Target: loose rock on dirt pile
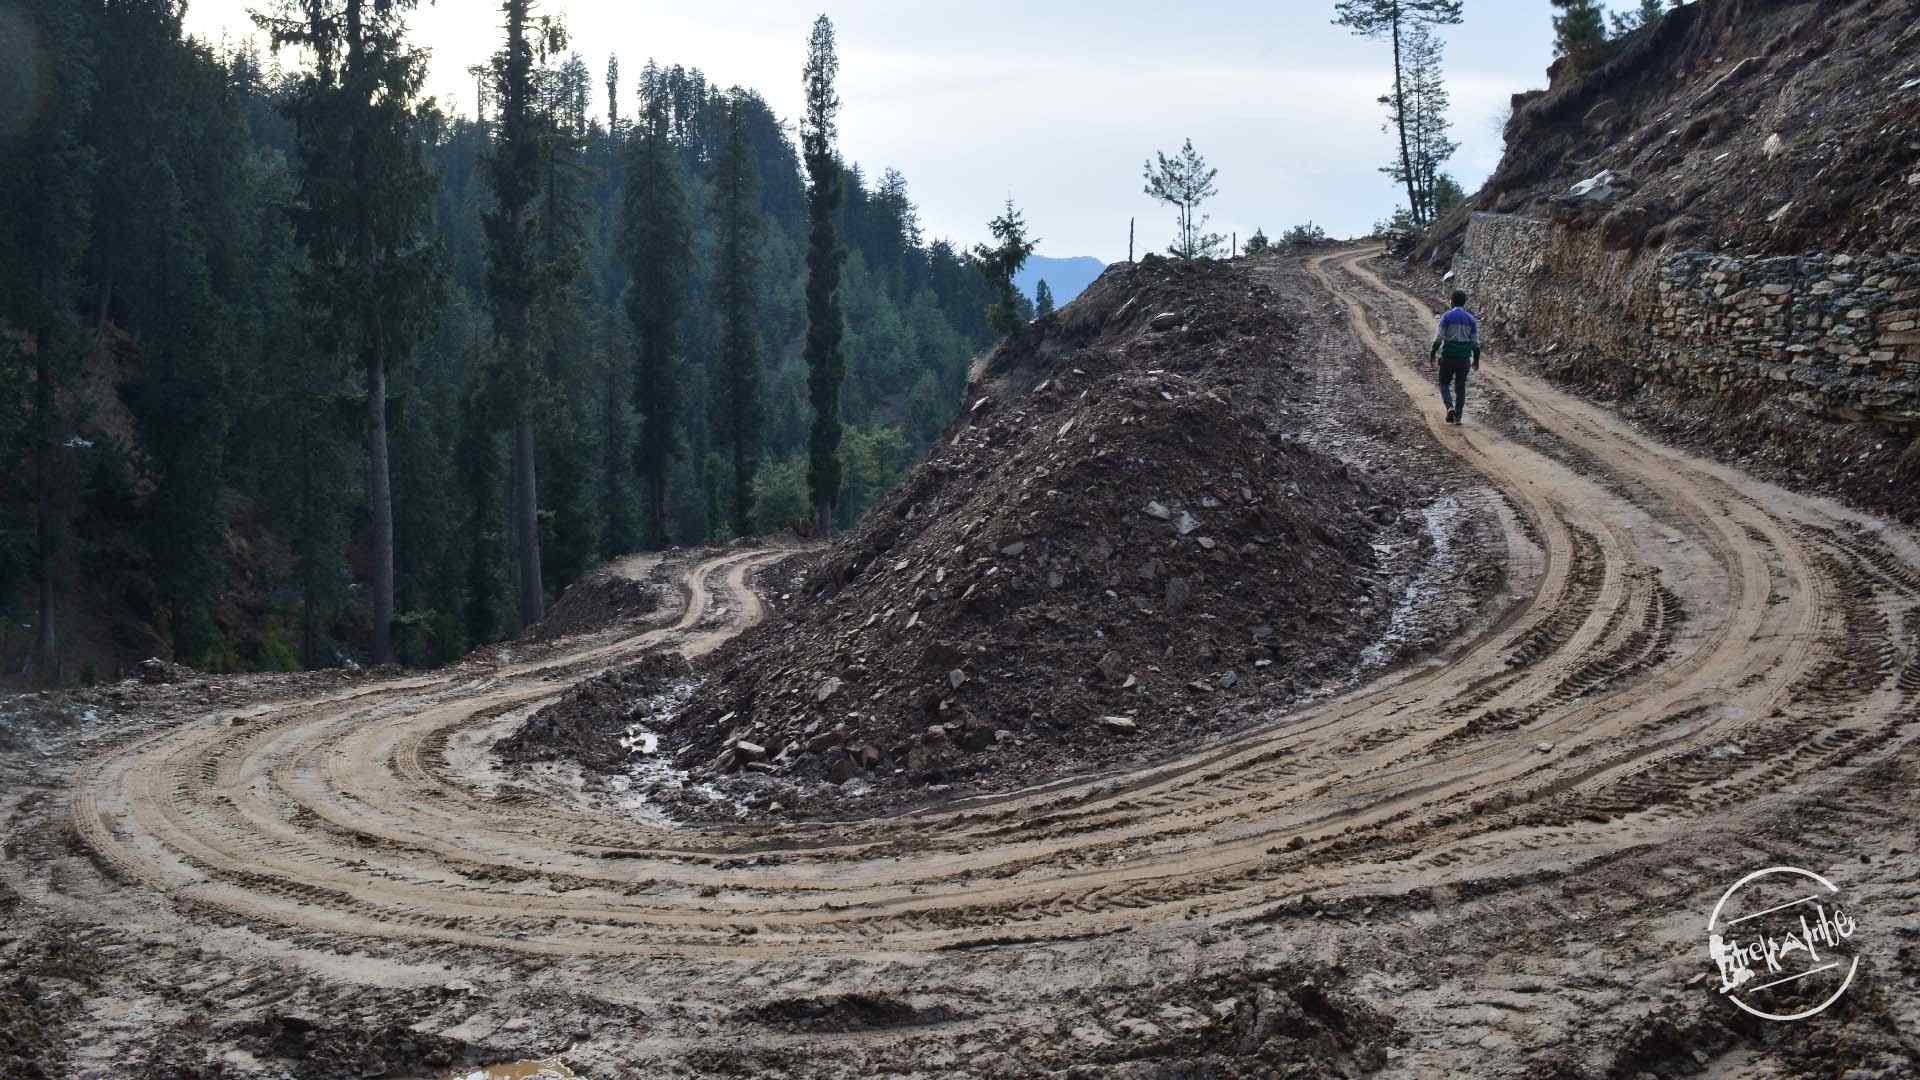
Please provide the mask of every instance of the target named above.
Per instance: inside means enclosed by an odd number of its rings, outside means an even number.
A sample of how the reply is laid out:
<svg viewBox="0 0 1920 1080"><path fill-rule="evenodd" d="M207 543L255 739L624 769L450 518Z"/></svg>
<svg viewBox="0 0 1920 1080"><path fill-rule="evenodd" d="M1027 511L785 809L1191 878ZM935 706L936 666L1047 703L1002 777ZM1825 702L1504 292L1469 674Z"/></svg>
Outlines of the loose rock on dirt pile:
<svg viewBox="0 0 1920 1080"><path fill-rule="evenodd" d="M1400 505L1352 468L1285 431L1268 398L1301 358L1286 351L1297 330L1274 290L1226 266L1149 261L1111 271L1061 314L993 353L969 390L966 408L922 465L853 531L816 559L793 610L723 648L690 706L654 721L665 752L719 774L748 768L805 780L940 784L1012 771L1028 780L1178 747L1245 721L1243 706L1275 702L1325 682L1372 637L1384 612L1374 577L1373 534L1398 520Z"/></svg>

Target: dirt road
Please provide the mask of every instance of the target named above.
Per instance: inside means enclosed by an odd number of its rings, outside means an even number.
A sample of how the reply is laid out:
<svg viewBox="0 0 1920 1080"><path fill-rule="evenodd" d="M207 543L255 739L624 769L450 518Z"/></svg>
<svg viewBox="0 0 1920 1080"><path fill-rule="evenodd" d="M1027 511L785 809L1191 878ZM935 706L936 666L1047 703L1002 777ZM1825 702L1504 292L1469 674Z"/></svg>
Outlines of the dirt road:
<svg viewBox="0 0 1920 1080"><path fill-rule="evenodd" d="M299 1017L305 1046L351 1046L397 1023L440 1043L385 1060L397 1075L430 1075L444 1062L557 1054L591 1077L731 1073L1020 1075L1079 1067L1153 1076L1186 1061L1208 1071L1495 1075L1774 1070L1819 1075L1841 1063L1892 1076L1915 1061L1919 863L1910 802L1920 721L1920 551L1910 535L1649 442L1610 414L1489 359L1463 427L1444 426L1422 362L1429 313L1346 251L1314 258L1310 268L1349 315L1361 350L1326 363L1385 363L1446 449L1503 495L1510 594L1463 638L1357 689L1157 765L890 819L725 830L657 828L500 783L485 748L571 680L655 643L706 650L759 612L745 576L770 553L728 555L689 574L690 601L673 626L481 675L427 675L165 727L75 762L55 793L10 796L5 881L34 925L98 967L87 1006L54 1016L77 1075L119 1059L248 1072L289 1058L272 1025ZM1839 878L1867 916L1863 973L1840 1007L1802 1025L1753 1025L1713 992L1703 927L1714 897L1747 871L1786 861ZM314 1051L297 1075L326 1075L346 1051Z"/></svg>

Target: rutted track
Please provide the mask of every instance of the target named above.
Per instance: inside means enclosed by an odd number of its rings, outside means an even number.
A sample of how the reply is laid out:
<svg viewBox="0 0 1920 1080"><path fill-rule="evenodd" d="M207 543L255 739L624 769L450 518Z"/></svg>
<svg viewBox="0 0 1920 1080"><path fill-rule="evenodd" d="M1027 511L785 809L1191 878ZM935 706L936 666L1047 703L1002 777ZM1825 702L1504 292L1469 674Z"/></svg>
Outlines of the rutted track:
<svg viewBox="0 0 1920 1080"><path fill-rule="evenodd" d="M1196 918L1228 921L1304 894L1392 901L1461 881L1530 883L1642 847L1730 829L1768 804L1735 791L1793 794L1892 757L1920 731L1920 553L1906 536L1862 528L1864 519L1645 442L1601 410L1491 363L1479 378L1507 397L1533 431L1525 442L1476 425L1429 424L1437 440L1506 495L1520 526L1510 541L1514 604L1441 657L1394 670L1374 683L1153 767L889 819L774 828L660 829L550 802L495 798L477 778L481 747L573 679L660 643L702 652L758 616L747 573L780 552L742 553L702 564L688 578L690 601L677 624L474 679L418 677L235 717L219 714L118 746L79 770L70 812L84 845L120 876L167 895L175 909L229 913L262 930L458 944L513 954L761 959L929 954L1011 939L1064 942ZM1360 342L1423 404L1431 395L1413 356L1427 312L1378 280L1352 250L1316 258L1309 269L1345 304ZM711 607L724 594L739 610L716 619Z"/></svg>
<svg viewBox="0 0 1920 1080"><path fill-rule="evenodd" d="M665 832L543 805L501 804L465 784L444 753L450 734L492 725L554 695L551 671L610 662L638 640L464 685L413 679L381 693L289 706L238 724L219 716L121 748L86 769L72 804L81 836L112 865L185 903L338 933L436 939L538 953L685 950L813 951L948 947L1017 922L1027 934L1074 935L1158 917L1249 906L1302 890L1413 888L1459 864L1542 863L1558 848L1590 854L1633 836L1609 816L1692 805L1701 793L1681 763L1711 744L1753 738L1777 752L1748 755L1756 768L1792 748L1801 770L1834 753L1833 732L1854 757L1905 733L1882 719L1912 706L1896 682L1894 626L1879 605L1912 595L1901 557L1873 540L1753 499L1707 471L1636 443L1577 403L1490 365L1486 375L1552 437L1580 447L1646 499L1628 507L1605 486L1530 448L1471 427L1438 429L1448 447L1511 494L1542 540L1545 564L1529 598L1506 622L1439 665L1417 667L1206 752L1155 769L902 820L767 830ZM687 632L706 613L705 577L728 569L727 592L750 605L743 578L753 556L702 565L686 615L671 632ZM1422 398L1421 377L1361 318L1362 336ZM1367 273L1348 258L1319 260L1320 275ZM694 902L703 888L726 885L736 898L725 906ZM1498 813L1466 812L1492 798L1507 804ZM527 886L564 878L564 892ZM1684 604L1689 634L1672 632ZM740 856L776 852L747 869ZM1716 765L1716 783L1740 781ZM1672 591L1685 578L1692 604Z"/></svg>

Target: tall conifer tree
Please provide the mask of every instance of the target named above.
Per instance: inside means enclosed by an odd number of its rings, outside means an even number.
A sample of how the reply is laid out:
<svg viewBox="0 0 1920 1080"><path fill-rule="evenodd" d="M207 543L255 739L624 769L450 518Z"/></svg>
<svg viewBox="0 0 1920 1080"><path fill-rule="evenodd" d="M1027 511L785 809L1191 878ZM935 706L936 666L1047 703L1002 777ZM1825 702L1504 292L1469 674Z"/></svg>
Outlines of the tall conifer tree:
<svg viewBox="0 0 1920 1080"><path fill-rule="evenodd" d="M844 329L839 293L843 256L833 215L842 197L841 167L835 146L839 100L835 86L839 67L832 22L822 14L813 25L803 77L806 104L801 129L802 153L809 181L806 306L808 323L805 347L809 392L814 414L809 442L809 481L816 528L821 535L830 534L842 481L840 395L846 367L842 344Z"/></svg>
<svg viewBox="0 0 1920 1080"><path fill-rule="evenodd" d="M88 345L74 316L77 294L75 272L89 239L88 191L96 159L83 140L95 70L84 8L67 0L25 0L22 15L35 30L7 62L23 66L19 85L40 90L39 109L5 117L22 123L23 129L0 129L0 320L25 332L24 344L0 338L0 350L23 350L32 369L28 416L19 433L32 489L32 555L36 616L33 677L45 685L59 682L61 675L54 618L67 511L61 493L67 486L65 386Z"/></svg>
<svg viewBox="0 0 1920 1080"><path fill-rule="evenodd" d="M669 542L668 495L676 449L675 437L681 393L678 359L680 321L683 314L692 259L691 214L682 180L679 154L671 140L669 102L665 94L650 92L628 166L623 201L624 222L622 255L630 279L625 303L635 339L634 405L642 423L634 463L647 491L648 545L661 548ZM646 85L654 85L657 69L649 63Z"/></svg>
<svg viewBox="0 0 1920 1080"><path fill-rule="evenodd" d="M565 46L564 28L551 18L532 20L530 0L503 0L507 45L494 59L492 83L499 114L494 143L485 163L496 204L483 218L488 241L487 289L490 296L510 433L511 477L508 523L515 559L519 625L522 629L539 621L545 613L534 420L542 402L547 364L541 362L536 319L553 323L552 303L571 266L571 250L562 236L568 215L553 180L557 145L571 134L556 115L566 103L543 93L543 80L554 82L552 74L536 68L536 62Z"/></svg>
<svg viewBox="0 0 1920 1080"><path fill-rule="evenodd" d="M1463 0L1338 0L1335 6L1335 24L1347 28L1357 35L1370 38L1388 37L1393 47L1394 81L1390 111L1395 120L1399 141L1400 175L1407 190L1409 206L1416 214L1421 202L1411 133L1403 119L1412 115L1407 100L1407 72L1404 44L1407 33L1416 25L1452 25L1462 22Z"/></svg>
<svg viewBox="0 0 1920 1080"><path fill-rule="evenodd" d="M1021 300L1013 281L1039 242L1029 239L1023 216L1009 197L1001 215L989 221L989 230L997 243L976 245L972 255L976 266L989 283L997 299L988 311L988 324L998 333L1018 339L1027 327L1022 316Z"/></svg>
<svg viewBox="0 0 1920 1080"><path fill-rule="evenodd" d="M1458 143L1448 138L1450 98L1443 79L1444 41L1425 23L1415 23L1405 35L1403 54L1405 70L1402 96L1384 95L1378 100L1388 110L1387 128L1403 133L1411 154L1412 182L1408 186L1417 201L1411 205L1410 217L1416 228L1428 225L1438 216L1437 187L1442 167L1458 149ZM1408 183L1398 159L1381 170L1402 184Z"/></svg>
<svg viewBox="0 0 1920 1080"><path fill-rule="evenodd" d="M426 71L425 56L404 41L404 17L417 0L289 0L275 16L259 18L277 47L294 44L311 54L311 69L297 78L286 106L297 130L300 188L293 214L298 237L310 257L303 287L312 308L325 314L313 323L320 347L355 357L364 375L374 664L393 662L394 570L393 523L388 438L388 379L391 368L406 361L429 327L442 295L440 260L427 231L436 180L423 159L416 105Z"/></svg>
<svg viewBox="0 0 1920 1080"><path fill-rule="evenodd" d="M1579 57L1606 41L1605 12L1597 0L1551 0L1552 5L1561 11L1552 20L1555 33L1555 55Z"/></svg>
<svg viewBox="0 0 1920 1080"><path fill-rule="evenodd" d="M599 265L613 273L603 273L603 301L605 306L601 402L601 555L607 558L628 553L639 543L627 483L632 464L627 444L629 421L627 340L622 328L619 300L626 283L617 258L603 258ZM610 56L606 68L607 109L603 165L607 189L615 196L601 203L601 252L612 253L619 249L617 203L624 184L627 124L620 114L618 56Z"/></svg>
<svg viewBox="0 0 1920 1080"><path fill-rule="evenodd" d="M751 533L753 488L761 446L760 344L757 326L757 284L759 227L756 169L746 137L744 94L736 90L727 107L728 139L717 171L714 198L717 238L715 293L721 322L720 393L716 395L714 425L717 439L730 457L733 477L727 510L736 536Z"/></svg>

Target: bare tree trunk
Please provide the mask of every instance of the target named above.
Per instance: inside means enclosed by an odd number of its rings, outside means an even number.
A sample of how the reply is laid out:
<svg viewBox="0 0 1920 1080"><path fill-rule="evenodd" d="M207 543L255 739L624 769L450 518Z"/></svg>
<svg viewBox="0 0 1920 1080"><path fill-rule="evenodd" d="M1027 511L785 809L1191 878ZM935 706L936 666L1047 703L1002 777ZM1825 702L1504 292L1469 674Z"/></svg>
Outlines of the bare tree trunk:
<svg viewBox="0 0 1920 1080"><path fill-rule="evenodd" d="M736 534L744 537L752 534L751 518L753 457L746 440L750 438L759 439L758 429L751 432L742 431L736 426L733 448L734 469L733 516Z"/></svg>
<svg viewBox="0 0 1920 1080"><path fill-rule="evenodd" d="M649 491L650 531L653 547L660 548L667 546L670 534L667 522L667 506L670 483L670 476L666 468L655 470L655 475L649 478Z"/></svg>
<svg viewBox="0 0 1920 1080"><path fill-rule="evenodd" d="M95 332L96 342L104 337L104 327L108 317L114 286L116 263L108 261L99 293Z"/></svg>
<svg viewBox="0 0 1920 1080"><path fill-rule="evenodd" d="M544 601L537 510L538 504L534 452L534 435L531 420L523 415L516 422L513 440L513 470L516 493L513 528L516 534L519 563L519 622L522 631L539 622L543 616Z"/></svg>
<svg viewBox="0 0 1920 1080"><path fill-rule="evenodd" d="M310 669L317 667L316 563L309 548L301 557L301 662L303 667ZM303 423L301 443L302 448L300 472L301 486L301 517L303 525L312 520L314 473L311 440L306 437L306 429Z"/></svg>
<svg viewBox="0 0 1920 1080"><path fill-rule="evenodd" d="M37 613L36 638L33 663L35 680L42 685L57 685L60 679L54 618L53 559L53 504L52 457L55 447L53 408L55 399L48 336L40 334L36 346L36 374L35 405L38 424L36 462L36 536L35 565L37 581Z"/></svg>
<svg viewBox="0 0 1920 1080"><path fill-rule="evenodd" d="M625 472L630 468L623 412L624 397L620 383L621 366L615 345L617 337L609 322L607 363L605 373L603 484L603 503L604 535L608 540L603 553L609 556L626 554L625 548L633 541L624 526L627 521Z"/></svg>
<svg viewBox="0 0 1920 1080"><path fill-rule="evenodd" d="M1409 215L1416 226L1422 224L1416 181L1412 167L1406 128L1406 106L1402 65L1401 34L1401 20L1396 17L1393 22L1392 29L1395 75L1395 125L1398 133L1403 173L1409 199Z"/></svg>
<svg viewBox="0 0 1920 1080"><path fill-rule="evenodd" d="M392 625L394 614L394 547L386 411L386 378L383 333L376 323L374 344L368 366L367 406L368 440L368 492L370 519L371 581L374 625L372 661L376 666L393 663Z"/></svg>

